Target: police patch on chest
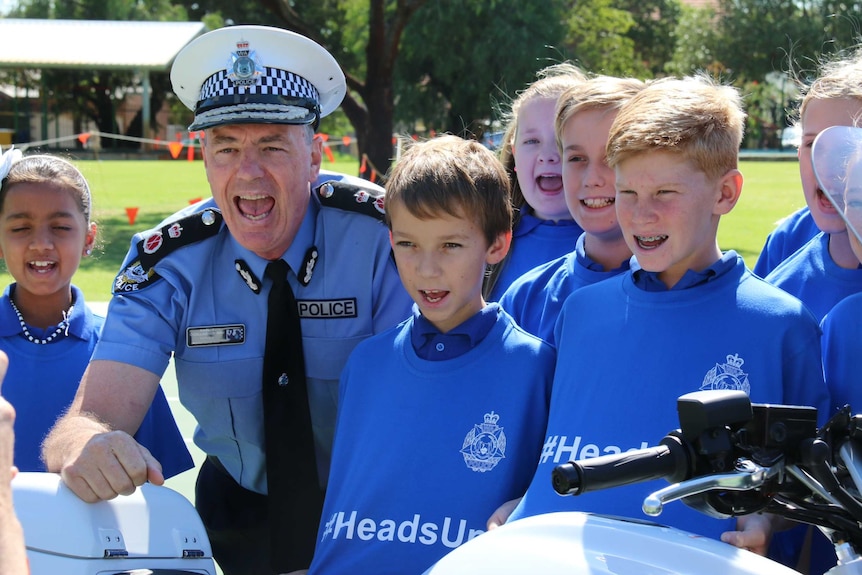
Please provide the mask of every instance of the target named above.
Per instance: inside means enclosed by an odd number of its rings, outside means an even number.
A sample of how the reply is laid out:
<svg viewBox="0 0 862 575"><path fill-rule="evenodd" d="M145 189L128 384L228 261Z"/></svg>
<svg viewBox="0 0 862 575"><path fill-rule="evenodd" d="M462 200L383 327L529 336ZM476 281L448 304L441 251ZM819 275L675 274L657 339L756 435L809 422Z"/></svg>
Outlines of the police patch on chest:
<svg viewBox="0 0 862 575"><path fill-rule="evenodd" d="M220 345L230 345L241 344L245 342L246 329L244 324L235 324L231 325L225 325L194 327L187 328L186 333L186 343L188 347L198 347Z"/></svg>
<svg viewBox="0 0 862 575"><path fill-rule="evenodd" d="M297 305L300 318L310 319L354 318L358 317L357 311L356 298L346 298L342 299L314 300L298 300Z"/></svg>

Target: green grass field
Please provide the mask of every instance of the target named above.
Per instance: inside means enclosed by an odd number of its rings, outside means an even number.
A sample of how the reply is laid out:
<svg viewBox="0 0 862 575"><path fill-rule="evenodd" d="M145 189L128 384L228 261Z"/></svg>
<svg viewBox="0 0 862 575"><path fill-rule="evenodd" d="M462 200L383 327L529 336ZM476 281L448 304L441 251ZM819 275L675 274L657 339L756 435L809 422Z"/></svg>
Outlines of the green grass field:
<svg viewBox="0 0 862 575"><path fill-rule="evenodd" d="M82 289L88 302L107 301L110 297L112 283L129 245L132 234L155 226L165 217L188 205L190 201L210 196L202 161L189 162L183 159L162 161L82 161L76 163L90 182L93 195L95 219L98 223L101 245L92 256L84 259L72 282ZM735 249L753 266L767 235L779 220L804 204L798 173L798 164L794 161L744 161L741 166L745 179L742 197L733 212L723 218L719 233L719 242L722 249ZM338 157L335 163L324 163L323 168L355 175L358 170L358 162ZM0 285L5 286L13 280L3 268L0 272ZM130 225L126 208L138 208L135 223Z"/></svg>

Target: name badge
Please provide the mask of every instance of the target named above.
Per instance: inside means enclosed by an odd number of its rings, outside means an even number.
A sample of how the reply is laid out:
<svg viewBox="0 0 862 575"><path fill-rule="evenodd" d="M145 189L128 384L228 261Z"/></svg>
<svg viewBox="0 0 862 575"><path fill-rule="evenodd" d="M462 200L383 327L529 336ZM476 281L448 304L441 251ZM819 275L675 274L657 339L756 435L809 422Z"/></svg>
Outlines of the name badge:
<svg viewBox="0 0 862 575"><path fill-rule="evenodd" d="M187 343L187 347L195 347L219 345L230 345L241 344L245 342L245 324L238 324L236 325L228 325L197 327L190 327L186 329Z"/></svg>
<svg viewBox="0 0 862 575"><path fill-rule="evenodd" d="M346 298L344 299L320 300L298 300L297 305L300 318L311 319L357 318L357 313L356 298Z"/></svg>

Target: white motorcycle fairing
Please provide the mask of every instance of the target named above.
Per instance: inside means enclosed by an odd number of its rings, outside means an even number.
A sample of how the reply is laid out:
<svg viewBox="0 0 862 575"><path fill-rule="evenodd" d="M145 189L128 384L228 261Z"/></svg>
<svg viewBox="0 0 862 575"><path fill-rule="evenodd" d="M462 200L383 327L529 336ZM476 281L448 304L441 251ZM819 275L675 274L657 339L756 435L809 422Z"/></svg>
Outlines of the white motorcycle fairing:
<svg viewBox="0 0 862 575"><path fill-rule="evenodd" d="M58 474L21 472L12 481L14 505L24 531L31 575L83 575L149 572L157 573L215 575L216 571L211 549L205 529L193 505L182 495L168 488L147 484L140 487L131 495L91 504L81 500L62 482Z"/></svg>
<svg viewBox="0 0 862 575"><path fill-rule="evenodd" d="M715 540L651 522L576 512L558 512L520 519L478 536L452 551L427 571L424 575L474 575L478 573L492 573L496 575L534 574L551 575L592 575L603 574L626 575L668 575L675 574L708 575L799 575L795 571L755 554Z"/></svg>

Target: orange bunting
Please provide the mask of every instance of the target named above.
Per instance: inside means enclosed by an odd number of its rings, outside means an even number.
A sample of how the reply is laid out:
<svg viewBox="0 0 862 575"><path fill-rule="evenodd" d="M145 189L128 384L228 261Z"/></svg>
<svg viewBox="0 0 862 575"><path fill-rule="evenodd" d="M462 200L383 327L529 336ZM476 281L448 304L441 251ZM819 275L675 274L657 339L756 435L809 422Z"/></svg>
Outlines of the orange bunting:
<svg viewBox="0 0 862 575"><path fill-rule="evenodd" d="M321 133L317 135L319 135L323 142L327 142L329 138L329 135L324 133Z"/></svg>
<svg viewBox="0 0 862 575"><path fill-rule="evenodd" d="M86 145L91 135L90 133L82 133L77 136L77 138L82 145Z"/></svg>
<svg viewBox="0 0 862 575"><path fill-rule="evenodd" d="M327 146L323 148L329 162L335 162L335 159L332 151L329 146Z"/></svg>
<svg viewBox="0 0 862 575"><path fill-rule="evenodd" d="M350 146L351 142L352 141L350 136L343 136L342 138L342 142L344 146Z"/></svg>
<svg viewBox="0 0 862 575"><path fill-rule="evenodd" d="M134 225L139 208L137 207L126 207L126 211L128 219L130 225Z"/></svg>
<svg viewBox="0 0 862 575"><path fill-rule="evenodd" d="M364 174L366 172L367 168L367 163L365 155L363 155L359 171L360 174Z"/></svg>
<svg viewBox="0 0 862 575"><path fill-rule="evenodd" d="M177 159L179 156L184 146L179 140L175 142L169 142L168 147L171 155L173 159Z"/></svg>
<svg viewBox="0 0 862 575"><path fill-rule="evenodd" d="M195 198L193 198L189 200L189 205L192 205L202 201L203 198L199 197Z"/></svg>

